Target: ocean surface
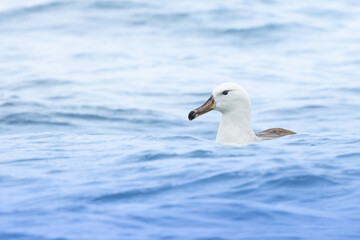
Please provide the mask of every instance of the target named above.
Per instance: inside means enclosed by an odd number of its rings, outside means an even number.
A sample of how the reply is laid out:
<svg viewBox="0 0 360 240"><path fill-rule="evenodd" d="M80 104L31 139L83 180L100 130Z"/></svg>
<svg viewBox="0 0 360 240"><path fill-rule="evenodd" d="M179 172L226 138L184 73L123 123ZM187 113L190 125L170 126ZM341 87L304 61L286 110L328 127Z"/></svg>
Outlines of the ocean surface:
<svg viewBox="0 0 360 240"><path fill-rule="evenodd" d="M360 240L360 2L356 0L329 0L307 1L265 0L220 1L210 0L105 1L95 0L0 0L0 240L312 240ZM299 134L248 145L240 148L223 146L215 142L220 113L214 111L188 122L187 114L208 99L214 87L225 81L234 81L248 90L252 101L252 122L255 132L274 127L289 129Z"/></svg>

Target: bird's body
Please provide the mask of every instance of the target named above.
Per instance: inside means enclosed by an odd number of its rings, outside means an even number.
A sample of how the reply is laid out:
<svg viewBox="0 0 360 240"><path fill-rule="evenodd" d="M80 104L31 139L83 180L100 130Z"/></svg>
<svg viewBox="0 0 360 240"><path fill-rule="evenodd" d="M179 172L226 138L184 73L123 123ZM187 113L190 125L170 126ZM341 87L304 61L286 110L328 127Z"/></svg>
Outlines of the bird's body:
<svg viewBox="0 0 360 240"><path fill-rule="evenodd" d="M272 128L255 134L251 126L251 121L250 117L251 113L250 102L250 98L246 90L237 84L236 83L228 82L229 83L224 83L215 88L210 98L200 107L194 110L189 113L189 121L211 110L219 110L222 114L222 118L219 127L216 141L222 144L229 145L243 145L258 141L272 139L286 135L295 134L294 132L280 128Z"/></svg>

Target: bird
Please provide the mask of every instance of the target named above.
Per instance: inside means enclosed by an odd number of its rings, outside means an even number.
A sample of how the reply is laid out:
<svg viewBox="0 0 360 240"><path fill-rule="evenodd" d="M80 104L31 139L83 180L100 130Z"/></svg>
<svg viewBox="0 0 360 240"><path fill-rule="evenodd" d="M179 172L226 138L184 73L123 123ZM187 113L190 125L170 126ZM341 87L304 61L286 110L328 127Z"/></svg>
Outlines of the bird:
<svg viewBox="0 0 360 240"><path fill-rule="evenodd" d="M210 98L201 106L191 111L188 115L188 119L191 121L200 116L212 110L216 110L222 113L222 117L220 122L216 139L216 142L224 145L241 146L260 141L273 139L287 135L296 134L295 132L281 128L272 128L256 133L255 134L251 126L251 108L249 95L245 89L236 83L232 82L226 82L221 84L214 89Z"/></svg>

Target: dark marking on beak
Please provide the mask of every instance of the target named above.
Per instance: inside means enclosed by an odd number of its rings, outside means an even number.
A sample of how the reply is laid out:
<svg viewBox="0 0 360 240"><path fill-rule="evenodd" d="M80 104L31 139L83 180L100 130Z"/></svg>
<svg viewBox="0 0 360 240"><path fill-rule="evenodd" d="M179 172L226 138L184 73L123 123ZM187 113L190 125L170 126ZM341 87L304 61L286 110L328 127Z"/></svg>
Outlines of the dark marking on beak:
<svg viewBox="0 0 360 240"><path fill-rule="evenodd" d="M188 118L190 121L196 118L201 115L206 113L214 109L215 109L216 105L215 101L212 95L205 103L198 108L194 110L193 110L189 113Z"/></svg>
<svg viewBox="0 0 360 240"><path fill-rule="evenodd" d="M190 121L196 118L196 114L194 110L193 110L189 113L188 118Z"/></svg>

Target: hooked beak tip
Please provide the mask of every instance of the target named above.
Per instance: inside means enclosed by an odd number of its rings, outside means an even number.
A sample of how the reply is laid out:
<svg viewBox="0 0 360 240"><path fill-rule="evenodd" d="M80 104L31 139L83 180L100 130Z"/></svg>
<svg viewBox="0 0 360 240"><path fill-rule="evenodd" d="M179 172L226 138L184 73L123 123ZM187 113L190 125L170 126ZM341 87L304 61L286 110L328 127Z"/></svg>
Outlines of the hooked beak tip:
<svg viewBox="0 0 360 240"><path fill-rule="evenodd" d="M196 112L193 110L189 113L188 118L190 121L196 118Z"/></svg>

